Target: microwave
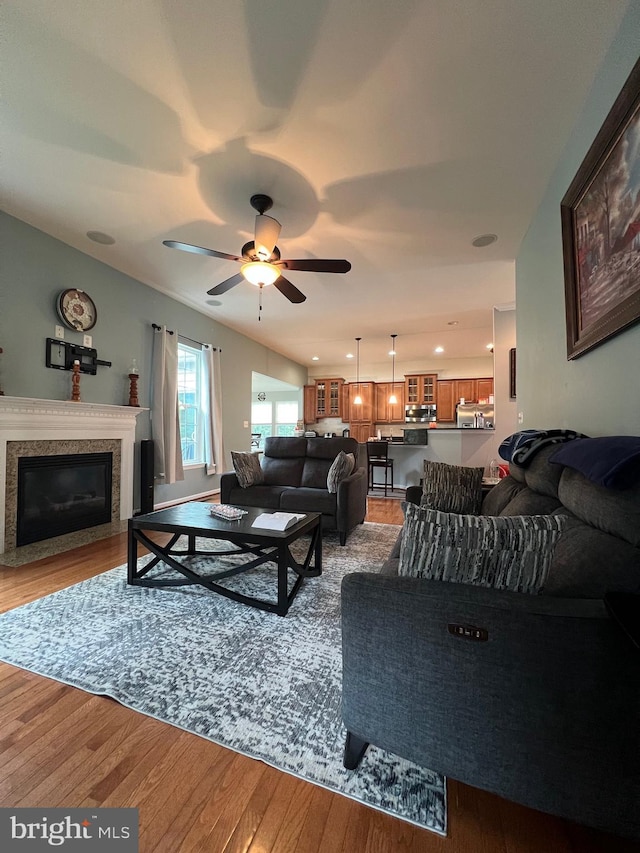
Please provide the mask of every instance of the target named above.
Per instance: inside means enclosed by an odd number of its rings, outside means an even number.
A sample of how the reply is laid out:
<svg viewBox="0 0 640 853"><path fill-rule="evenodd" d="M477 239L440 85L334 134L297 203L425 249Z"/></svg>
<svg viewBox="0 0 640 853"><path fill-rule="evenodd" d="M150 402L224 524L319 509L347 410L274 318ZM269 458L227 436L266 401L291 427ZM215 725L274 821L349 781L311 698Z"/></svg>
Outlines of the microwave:
<svg viewBox="0 0 640 853"><path fill-rule="evenodd" d="M421 423L436 422L436 405L433 404L418 406L408 404L405 408L405 423Z"/></svg>

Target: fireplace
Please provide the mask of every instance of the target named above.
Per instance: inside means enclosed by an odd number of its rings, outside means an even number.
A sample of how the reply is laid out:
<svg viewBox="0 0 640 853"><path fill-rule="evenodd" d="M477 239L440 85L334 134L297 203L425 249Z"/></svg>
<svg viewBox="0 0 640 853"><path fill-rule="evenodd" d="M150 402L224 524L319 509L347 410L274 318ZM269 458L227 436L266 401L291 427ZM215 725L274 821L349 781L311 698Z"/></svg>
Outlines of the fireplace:
<svg viewBox="0 0 640 853"><path fill-rule="evenodd" d="M4 497L4 511L0 510L0 554L15 551L17 545L18 487L18 465L23 458L78 456L85 454L109 454L111 458L111 478L110 513L106 521L116 524L133 516L134 447L137 417L148 410L142 408L102 404L0 396L0 507ZM83 511L89 509L93 499L89 492L95 491L107 504L107 487L88 486L76 483L68 491L78 499L74 503L85 504ZM82 534L75 532L68 536L47 533L53 544L69 541ZM37 488L56 504L54 499L42 484ZM87 529L105 529L100 522L93 522ZM79 506L69 508L69 513L81 511ZM26 547L37 549L38 544Z"/></svg>
<svg viewBox="0 0 640 853"><path fill-rule="evenodd" d="M112 453L77 453L46 456L25 456L18 458L18 476L16 538L16 545L20 546L94 526L111 522L112 509Z"/></svg>

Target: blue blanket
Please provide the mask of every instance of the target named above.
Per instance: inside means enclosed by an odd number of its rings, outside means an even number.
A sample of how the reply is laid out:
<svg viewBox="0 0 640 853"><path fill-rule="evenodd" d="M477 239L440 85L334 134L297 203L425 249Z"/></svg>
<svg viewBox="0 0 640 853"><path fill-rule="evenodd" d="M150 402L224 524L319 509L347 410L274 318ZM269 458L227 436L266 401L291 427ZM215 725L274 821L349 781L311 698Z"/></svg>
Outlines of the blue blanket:
<svg viewBox="0 0 640 853"><path fill-rule="evenodd" d="M555 429L549 430L538 430L530 429L515 433L503 441L499 447L498 452L502 459L526 467L538 451L549 445L569 442L574 440L588 437L572 430Z"/></svg>
<svg viewBox="0 0 640 853"><path fill-rule="evenodd" d="M640 485L640 436L608 436L595 438L584 438L561 447L550 456L549 461L567 466L577 470L593 483L609 488L622 489Z"/></svg>

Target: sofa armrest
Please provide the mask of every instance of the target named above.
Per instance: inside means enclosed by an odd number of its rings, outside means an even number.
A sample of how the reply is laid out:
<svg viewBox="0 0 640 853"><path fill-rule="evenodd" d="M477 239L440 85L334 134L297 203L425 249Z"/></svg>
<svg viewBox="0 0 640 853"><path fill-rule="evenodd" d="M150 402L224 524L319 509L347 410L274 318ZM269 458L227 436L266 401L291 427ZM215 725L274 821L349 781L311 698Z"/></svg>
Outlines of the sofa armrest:
<svg viewBox="0 0 640 853"><path fill-rule="evenodd" d="M360 467L338 484L336 499L336 529L342 533L346 533L358 524L363 522L366 514L367 474L365 467Z"/></svg>
<svg viewBox="0 0 640 853"><path fill-rule="evenodd" d="M421 579L356 573L347 575L342 582L343 675L343 717L347 730L361 739L454 778L536 808L615 831L633 824L640 831L632 802L640 796L640 662L598 600L559 599Z"/></svg>
<svg viewBox="0 0 640 853"><path fill-rule="evenodd" d="M239 487L239 482L236 473L232 471L223 473L220 478L220 501L224 504L230 502L230 497L232 490Z"/></svg>

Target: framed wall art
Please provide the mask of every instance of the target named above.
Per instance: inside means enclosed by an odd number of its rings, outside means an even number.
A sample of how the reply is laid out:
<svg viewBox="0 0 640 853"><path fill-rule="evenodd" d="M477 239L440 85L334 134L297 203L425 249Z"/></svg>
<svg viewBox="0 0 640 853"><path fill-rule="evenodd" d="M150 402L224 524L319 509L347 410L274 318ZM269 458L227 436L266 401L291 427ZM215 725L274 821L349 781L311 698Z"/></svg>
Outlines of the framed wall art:
<svg viewBox="0 0 640 853"><path fill-rule="evenodd" d="M509 395L511 399L515 399L517 395L516 392L516 349L512 347L509 351Z"/></svg>
<svg viewBox="0 0 640 853"><path fill-rule="evenodd" d="M561 214L564 266L567 343L567 360L577 358L640 320L640 59L621 91L561 203Z"/></svg>

